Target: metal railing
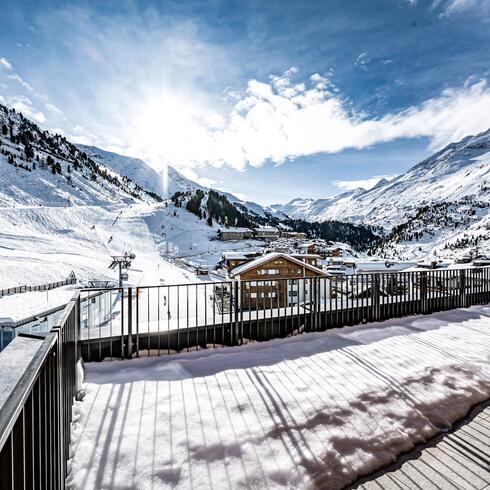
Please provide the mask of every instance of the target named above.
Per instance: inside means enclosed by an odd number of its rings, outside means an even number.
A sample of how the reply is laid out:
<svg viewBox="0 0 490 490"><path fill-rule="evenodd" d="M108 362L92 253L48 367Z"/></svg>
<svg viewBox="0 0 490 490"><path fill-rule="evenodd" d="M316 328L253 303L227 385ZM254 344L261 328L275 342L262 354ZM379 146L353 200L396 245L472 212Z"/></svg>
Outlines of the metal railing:
<svg viewBox="0 0 490 490"><path fill-rule="evenodd" d="M0 489L42 488L57 489L64 489L67 473L67 462L69 457L70 429L72 417L72 407L77 391L76 365L78 360L79 300L78 293L67 305L60 319L59 324L43 335L20 335L0 354L0 366L11 358L21 360L24 356L19 356L19 352L25 353L20 346L30 345L28 363L14 380L4 399L0 398Z"/></svg>
<svg viewBox="0 0 490 490"><path fill-rule="evenodd" d="M486 303L490 300L490 268L473 268L363 274L332 277L280 278L240 281L205 282L190 284L146 287L85 290L81 292L81 354L84 359L90 361L108 358L131 358L135 356L169 354L186 350L223 346L239 345L252 341L283 337L300 333L382 320L415 314L422 314Z"/></svg>
<svg viewBox="0 0 490 490"><path fill-rule="evenodd" d="M66 280L49 283L38 285L25 285L2 289L0 291L0 297L16 294L35 291L45 291L54 289L62 286L74 284L77 282L76 274L72 271Z"/></svg>

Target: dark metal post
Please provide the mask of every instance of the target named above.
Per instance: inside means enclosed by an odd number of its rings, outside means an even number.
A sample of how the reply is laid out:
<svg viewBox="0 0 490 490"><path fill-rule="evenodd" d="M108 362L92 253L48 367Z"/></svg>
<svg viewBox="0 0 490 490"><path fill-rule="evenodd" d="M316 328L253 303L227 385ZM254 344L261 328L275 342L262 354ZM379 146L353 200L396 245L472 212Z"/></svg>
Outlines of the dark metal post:
<svg viewBox="0 0 490 490"><path fill-rule="evenodd" d="M234 279L233 284L233 299L230 306L234 308L234 326L232 334L231 343L233 345L238 345L239 341L239 298L238 293L239 295L239 290L238 281Z"/></svg>
<svg viewBox="0 0 490 490"><path fill-rule="evenodd" d="M128 301L128 323L127 321L128 330L126 350L126 358L131 359L132 357L132 319L133 321L132 314L132 290L131 286L128 290L128 297L127 295ZM124 299L124 292L123 297ZM149 325L148 328L149 330Z"/></svg>
<svg viewBox="0 0 490 490"><path fill-rule="evenodd" d="M467 285L465 270L466 269L461 269L460 272L459 282L460 290L460 307L464 307L463 308L467 307L466 285Z"/></svg>

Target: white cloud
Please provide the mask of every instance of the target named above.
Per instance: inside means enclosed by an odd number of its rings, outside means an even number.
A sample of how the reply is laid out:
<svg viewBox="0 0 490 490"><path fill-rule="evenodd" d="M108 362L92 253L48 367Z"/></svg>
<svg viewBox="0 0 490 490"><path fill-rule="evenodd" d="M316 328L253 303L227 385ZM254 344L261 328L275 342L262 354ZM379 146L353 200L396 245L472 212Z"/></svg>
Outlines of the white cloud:
<svg viewBox="0 0 490 490"><path fill-rule="evenodd" d="M57 114L62 114L62 112L58 107L53 104L49 103L46 103L45 105L46 109L47 109L51 112Z"/></svg>
<svg viewBox="0 0 490 490"><path fill-rule="evenodd" d="M0 60L0 66L8 70L12 70L12 66L10 62L4 57L1 57Z"/></svg>
<svg viewBox="0 0 490 490"><path fill-rule="evenodd" d="M464 11L473 10L479 13L486 15L490 14L490 0L433 0L433 7L436 8L440 6L442 7L441 17L447 17L453 14L460 13Z"/></svg>
<svg viewBox="0 0 490 490"><path fill-rule="evenodd" d="M367 53L366 52L362 52L357 58L355 62L355 65L365 68L367 68L367 66L371 60L369 58Z"/></svg>
<svg viewBox="0 0 490 490"><path fill-rule="evenodd" d="M485 80L470 80L462 87L444 90L441 95L404 111L370 119L351 110L340 96L327 89L293 83L287 74L280 79L276 77L268 83L251 80L243 97L235 105L228 116L226 128L218 131L196 126L188 128L193 144L178 149L186 165L208 163L218 166L227 164L240 170L248 165L261 166L267 161L281 163L289 159L321 152L336 153L348 148L360 149L399 138L429 137L431 149L437 149L464 136L488 129L490 108L490 91Z"/></svg>
<svg viewBox="0 0 490 490"><path fill-rule="evenodd" d="M20 77L17 73L13 73L9 75L7 75L7 78L18 82L21 85L30 92L34 93L35 92L31 85Z"/></svg>
<svg viewBox="0 0 490 490"><path fill-rule="evenodd" d="M24 96L14 96L8 100L8 104L12 107L17 111L22 113L25 116L36 121L37 122L42 124L42 123L46 122L46 118L44 114L33 106L32 101L28 98Z"/></svg>
<svg viewBox="0 0 490 490"><path fill-rule="evenodd" d="M358 180L350 180L332 181L333 184L340 189L345 191L349 191L361 188L366 189L370 189L374 187L381 179L390 180L396 177L396 175L382 175L380 176L375 176L370 178Z"/></svg>

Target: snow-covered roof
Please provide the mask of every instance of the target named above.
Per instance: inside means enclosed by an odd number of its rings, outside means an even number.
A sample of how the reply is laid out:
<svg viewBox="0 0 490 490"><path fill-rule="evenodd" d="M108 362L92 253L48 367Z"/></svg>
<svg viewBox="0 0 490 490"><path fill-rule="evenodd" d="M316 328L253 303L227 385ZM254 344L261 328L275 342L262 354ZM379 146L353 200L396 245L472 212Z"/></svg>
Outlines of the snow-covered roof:
<svg viewBox="0 0 490 490"><path fill-rule="evenodd" d="M222 254L222 258L225 259L229 260L238 259L245 259L247 258L245 254L242 252L223 252Z"/></svg>
<svg viewBox="0 0 490 490"><path fill-rule="evenodd" d="M274 227L270 226L259 226L256 231L263 232L278 232L278 229Z"/></svg>
<svg viewBox="0 0 490 490"><path fill-rule="evenodd" d="M356 262L356 267L358 271L370 271L374 270L391 271L395 271L405 270L415 266L415 262L401 262L379 261L373 261L371 262Z"/></svg>
<svg viewBox="0 0 490 490"><path fill-rule="evenodd" d="M248 228L242 227L231 227L227 228L223 228L219 229L219 232L223 233L224 232L238 232L240 233L251 232L252 230Z"/></svg>
<svg viewBox="0 0 490 490"><path fill-rule="evenodd" d="M251 261L241 265L235 268L230 274L232 277L237 276L247 271L255 268L270 261L275 259L282 258L290 261L296 264L306 268L315 272L322 275L327 275L324 271L318 268L304 262L298 259L291 255L279 252L272 252L266 254Z"/></svg>

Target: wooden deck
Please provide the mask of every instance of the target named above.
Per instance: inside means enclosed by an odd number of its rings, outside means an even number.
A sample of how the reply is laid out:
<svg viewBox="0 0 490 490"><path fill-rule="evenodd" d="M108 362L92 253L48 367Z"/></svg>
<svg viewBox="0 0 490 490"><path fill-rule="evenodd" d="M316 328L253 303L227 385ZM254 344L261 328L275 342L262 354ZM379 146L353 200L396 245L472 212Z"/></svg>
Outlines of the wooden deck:
<svg viewBox="0 0 490 490"><path fill-rule="evenodd" d="M490 490L490 400L488 402L475 408L468 417L458 424L451 432L438 436L427 444L400 458L398 462L368 477L361 480L348 489L353 490L486 490Z"/></svg>

